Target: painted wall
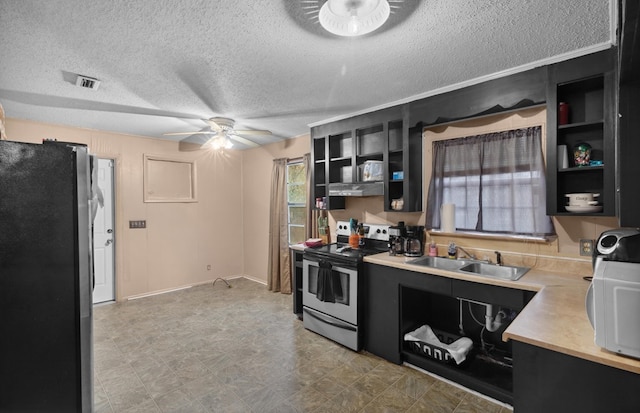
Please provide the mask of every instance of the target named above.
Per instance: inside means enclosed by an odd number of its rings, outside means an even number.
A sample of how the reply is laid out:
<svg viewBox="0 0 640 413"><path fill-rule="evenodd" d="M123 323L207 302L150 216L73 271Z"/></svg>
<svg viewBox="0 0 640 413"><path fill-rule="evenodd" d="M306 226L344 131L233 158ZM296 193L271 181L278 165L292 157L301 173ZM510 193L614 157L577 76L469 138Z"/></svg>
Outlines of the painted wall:
<svg viewBox="0 0 640 413"><path fill-rule="evenodd" d="M222 154L204 151L180 152L175 142L7 118L7 134L11 140L38 143L47 138L87 144L91 152L100 157L116 159L115 186L117 227L115 231L117 299L122 299L211 281L218 277L228 278L243 275L266 284L268 259L269 207L272 162L277 158L297 158L310 151L310 136L306 135L245 151L228 151ZM580 238L594 239L604 230L617 227L616 218L562 217L553 219L558 236L554 242L542 243L482 239L444 235L433 237L442 251L447 242L451 239L480 256L500 249L507 264L519 264L565 271L590 272L590 258L578 256L578 247ZM144 203L143 198L143 154L197 161L197 203ZM544 122L545 112L499 116L492 125L474 122L435 129L424 134L424 194L427 194L431 162L431 140L443 139ZM353 217L365 222L394 224L401 220L411 224L424 224L424 213L384 212L382 197L366 198L348 198L345 210L330 212L330 228L335 228L335 221ZM128 229L128 220L147 220L147 230Z"/></svg>
<svg viewBox="0 0 640 413"><path fill-rule="evenodd" d="M303 135L298 137L243 151L243 248L245 252L244 273L247 277L266 283L267 279L269 230L269 218L271 187L271 173L274 159L283 158L300 158L306 153L310 153L310 135Z"/></svg>
<svg viewBox="0 0 640 413"><path fill-rule="evenodd" d="M12 119L7 119L6 132L10 140L38 143L47 138L89 145L90 152L100 157L115 159L115 197L117 226L115 230L116 278L116 296L119 300L134 296L163 291L210 281L218 277L243 276L243 247L241 225L243 217L242 200L242 151L229 151L221 154L204 151L180 152L176 142ZM196 161L198 203L144 203L143 198L143 154L156 155L181 160ZM128 220L147 220L147 229L128 229Z"/></svg>

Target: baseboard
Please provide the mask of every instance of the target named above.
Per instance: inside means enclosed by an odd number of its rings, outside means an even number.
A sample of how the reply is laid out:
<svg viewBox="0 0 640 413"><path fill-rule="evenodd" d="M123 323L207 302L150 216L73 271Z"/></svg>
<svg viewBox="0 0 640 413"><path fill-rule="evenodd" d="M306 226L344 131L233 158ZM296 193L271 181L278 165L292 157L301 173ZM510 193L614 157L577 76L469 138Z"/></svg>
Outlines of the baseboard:
<svg viewBox="0 0 640 413"><path fill-rule="evenodd" d="M124 298L124 300L132 300L163 294L182 290L192 288L195 284L193 285L188 285L174 288L159 290L152 292L135 295Z"/></svg>
<svg viewBox="0 0 640 413"><path fill-rule="evenodd" d="M237 279L244 278L251 281L259 283L265 286L268 284L265 281L244 275L234 275L236 276L224 277L217 277L216 279L212 279L205 281L200 282L162 290L158 290L151 292L134 295L124 298L120 301L134 300L147 297L178 291L198 286L204 285L211 284L218 278L223 279L227 281Z"/></svg>
<svg viewBox="0 0 640 413"><path fill-rule="evenodd" d="M241 276L234 277L236 278L244 278L261 284L265 286L267 286L267 282L264 281L256 278L245 275ZM229 278L232 279L234 278Z"/></svg>

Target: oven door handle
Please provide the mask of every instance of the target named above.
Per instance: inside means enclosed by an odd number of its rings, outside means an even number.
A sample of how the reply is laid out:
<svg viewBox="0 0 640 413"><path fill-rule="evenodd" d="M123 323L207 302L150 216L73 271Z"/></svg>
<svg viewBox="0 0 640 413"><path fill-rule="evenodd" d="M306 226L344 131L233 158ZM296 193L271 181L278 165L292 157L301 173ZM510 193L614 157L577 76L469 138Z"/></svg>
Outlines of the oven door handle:
<svg viewBox="0 0 640 413"><path fill-rule="evenodd" d="M351 325L351 324L339 322L332 318L325 316L318 312L307 307L304 307L304 311L310 316L320 321L335 327L351 331L357 331L356 327Z"/></svg>
<svg viewBox="0 0 640 413"><path fill-rule="evenodd" d="M357 268L355 267L349 267L341 265L333 265L332 268L334 270L349 274L352 274L357 272ZM309 266L318 267L319 267L319 260L305 258L304 257L303 262L307 262ZM332 260L328 259L325 261L332 262L330 261Z"/></svg>

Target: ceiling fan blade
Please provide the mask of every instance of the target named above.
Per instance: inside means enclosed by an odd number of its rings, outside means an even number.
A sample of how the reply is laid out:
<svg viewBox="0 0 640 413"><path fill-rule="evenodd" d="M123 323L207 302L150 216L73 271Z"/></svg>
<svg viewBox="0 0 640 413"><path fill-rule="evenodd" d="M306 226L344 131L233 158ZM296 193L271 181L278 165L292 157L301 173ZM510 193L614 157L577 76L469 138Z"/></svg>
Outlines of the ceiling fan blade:
<svg viewBox="0 0 640 413"><path fill-rule="evenodd" d="M232 134L229 134L228 137L241 143L251 147L256 147L260 146L260 145L250 140L244 138L240 136Z"/></svg>
<svg viewBox="0 0 640 413"><path fill-rule="evenodd" d="M236 134L241 135L272 135L272 132L268 130L235 130L234 128L233 132Z"/></svg>
<svg viewBox="0 0 640 413"><path fill-rule="evenodd" d="M217 132L219 132L223 130L221 126L216 122L212 119L209 119L205 120L211 127L213 129Z"/></svg>
<svg viewBox="0 0 640 413"><path fill-rule="evenodd" d="M167 136L186 136L200 134L213 135L217 135L217 132L213 131L196 131L194 132L185 132L165 133L162 135Z"/></svg>

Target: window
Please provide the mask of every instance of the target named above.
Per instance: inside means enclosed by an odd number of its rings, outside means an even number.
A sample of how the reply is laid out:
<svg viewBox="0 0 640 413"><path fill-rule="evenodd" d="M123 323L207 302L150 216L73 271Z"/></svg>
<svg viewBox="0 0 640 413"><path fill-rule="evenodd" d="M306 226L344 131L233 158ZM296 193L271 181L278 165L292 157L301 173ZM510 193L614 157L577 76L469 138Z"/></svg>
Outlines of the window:
<svg viewBox="0 0 640 413"><path fill-rule="evenodd" d="M287 164L287 197L289 245L305 242L306 201L307 203L306 184L306 171L303 161L293 162Z"/></svg>
<svg viewBox="0 0 640 413"><path fill-rule="evenodd" d="M433 168L427 204L427 226L432 229L441 228L440 206L450 202L456 205L455 221L457 229L463 231L534 236L545 236L554 234L552 223L545 210L546 198L544 167L541 146L541 126L433 142Z"/></svg>

